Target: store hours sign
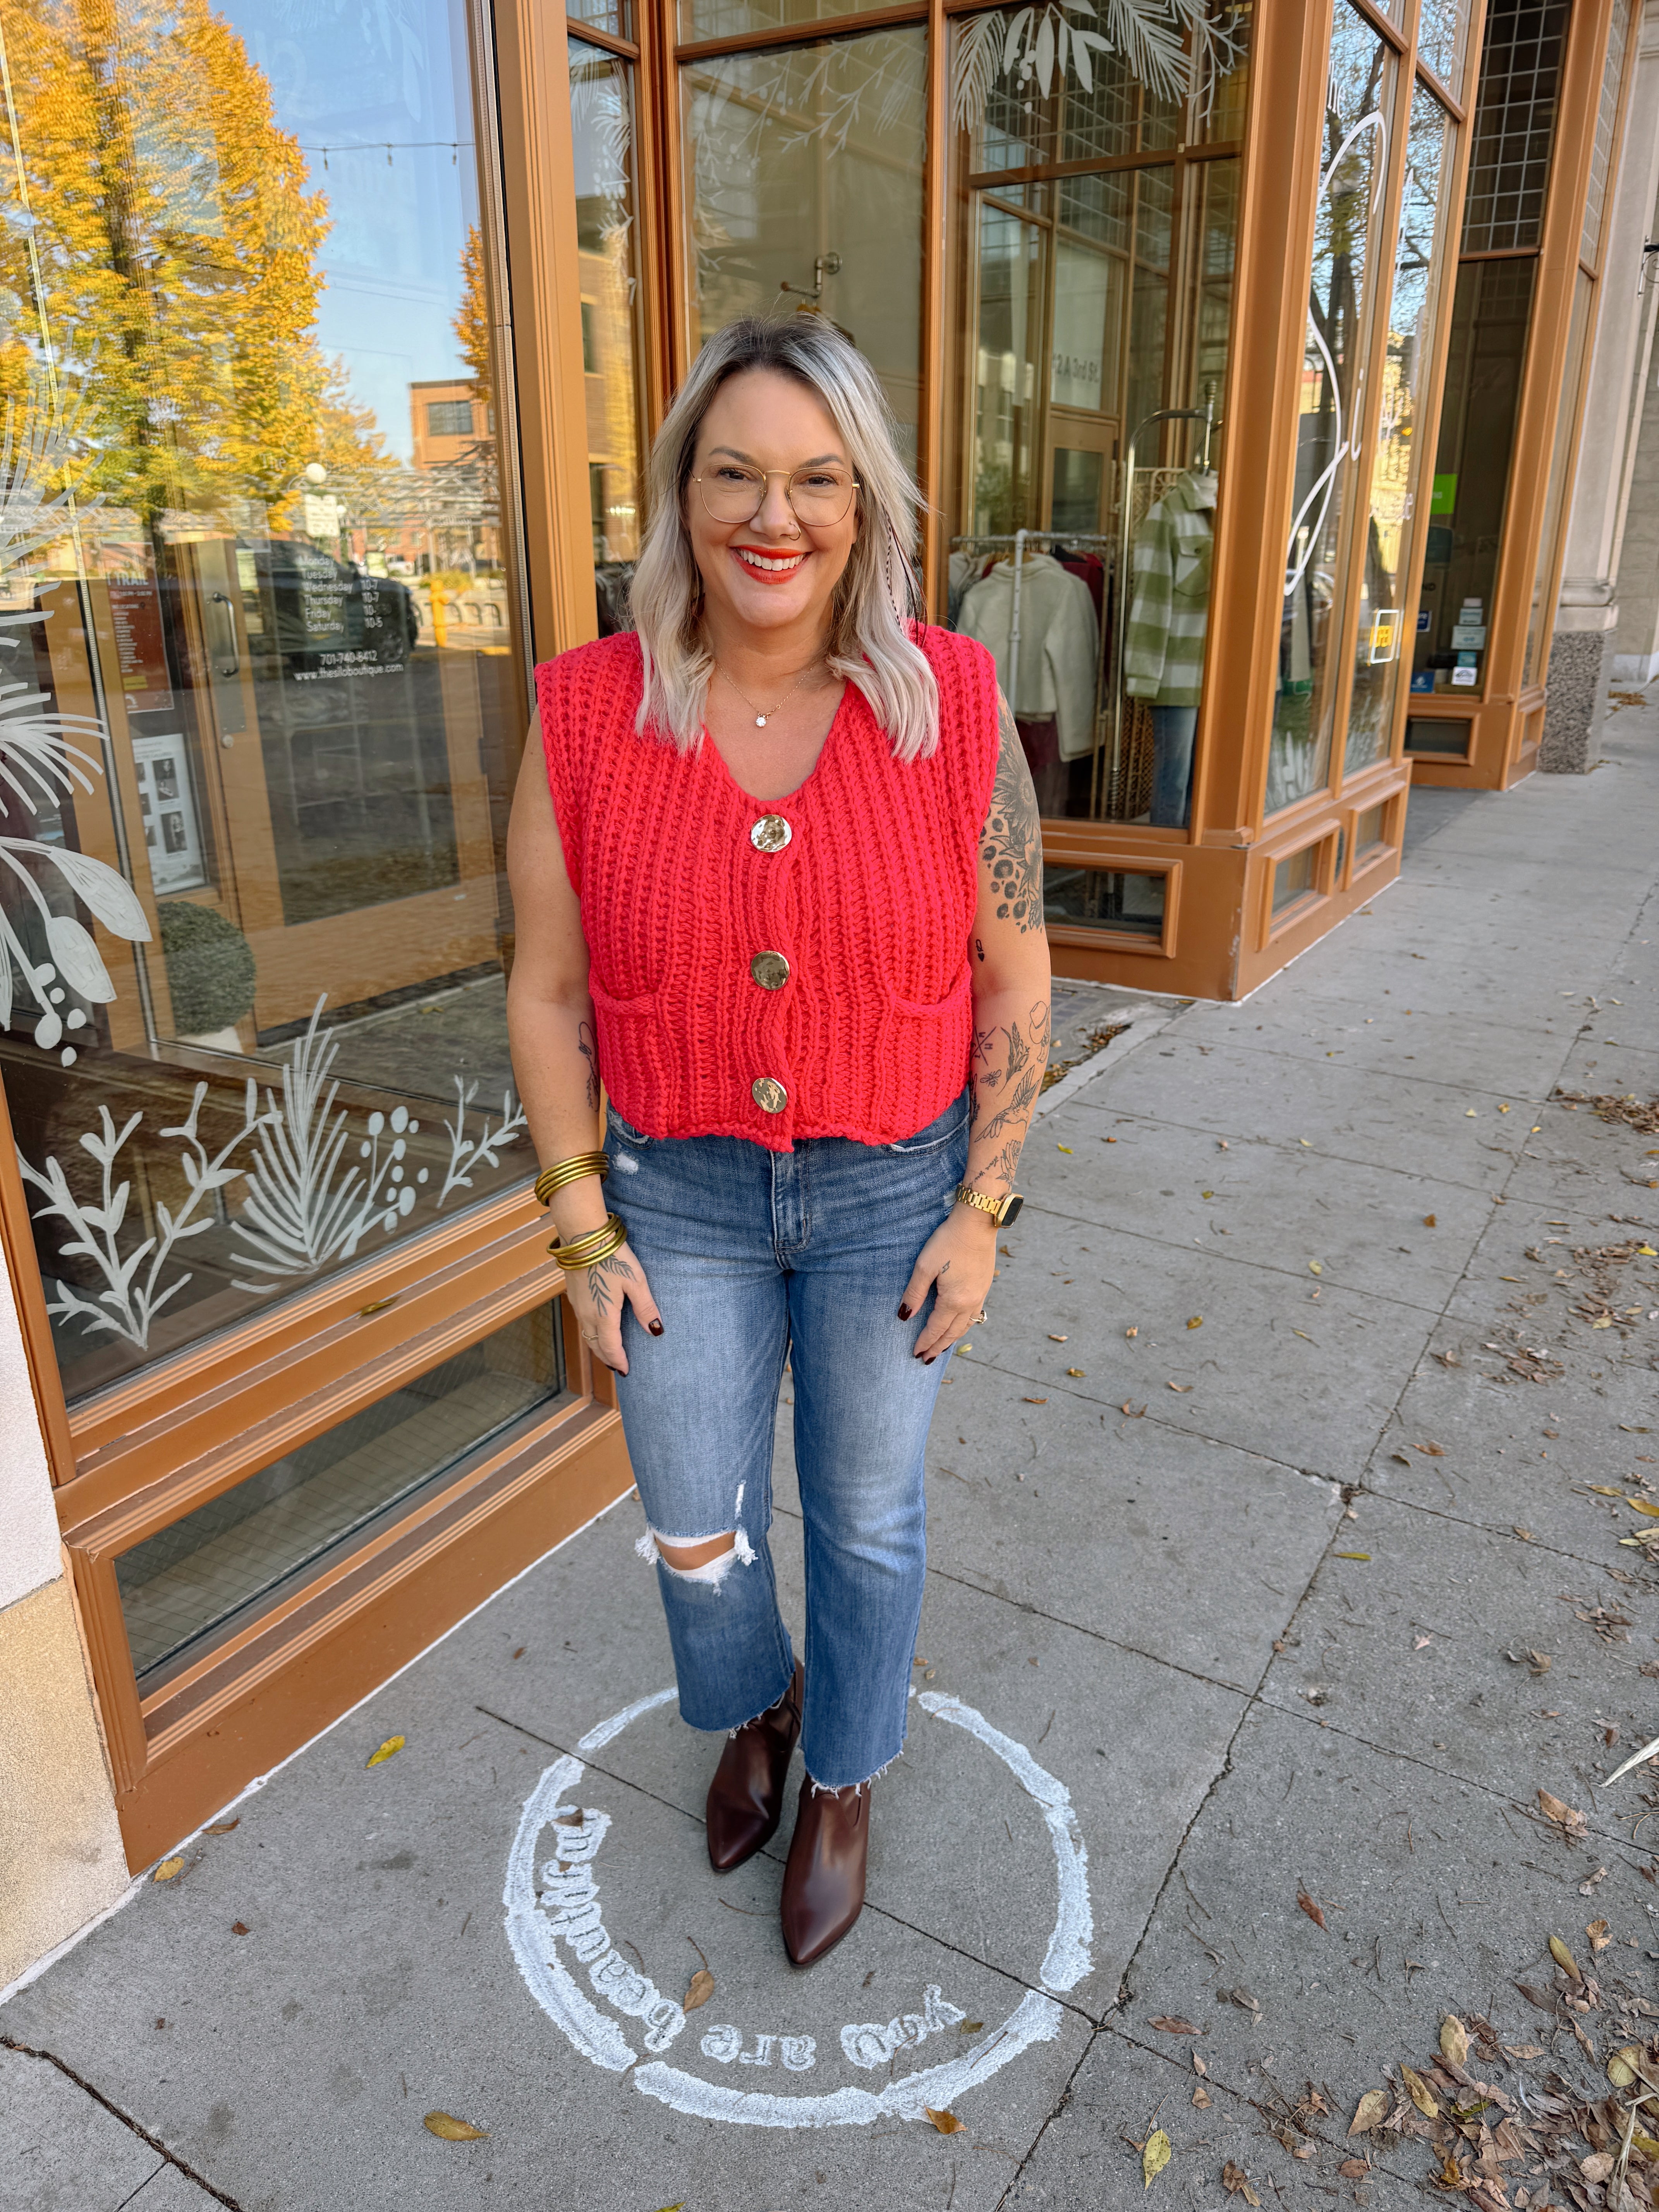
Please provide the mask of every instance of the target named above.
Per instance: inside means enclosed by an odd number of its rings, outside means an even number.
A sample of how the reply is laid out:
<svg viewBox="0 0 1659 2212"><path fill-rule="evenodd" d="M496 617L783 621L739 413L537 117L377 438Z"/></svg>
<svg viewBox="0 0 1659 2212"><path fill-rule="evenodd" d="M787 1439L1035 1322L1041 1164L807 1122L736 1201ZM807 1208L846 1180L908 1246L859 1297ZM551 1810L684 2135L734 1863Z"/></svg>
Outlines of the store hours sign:
<svg viewBox="0 0 1659 2212"><path fill-rule="evenodd" d="M506 1935L527 1989L574 2050L599 2068L630 2078L635 2088L685 2114L747 2125L787 2127L869 2124L884 2117L913 2120L948 2106L1032 2046L1055 2038L1064 2015L1054 1995L1069 1990L1091 1971L1092 1929L1085 1850L1066 1786L976 1711L950 1696L911 1692L923 1717L963 1733L963 1790L975 1795L975 1758L998 1758L1040 1809L1052 1850L1058 1913L1032 1988L1003 2021L987 2027L968 2050L946 2057L966 2017L939 1982L917 1988L913 2008L884 2021L803 2021L747 2016L741 1996L719 1993L728 2020L691 2016L643 1972L625 1932L606 1919L605 1856L615 1816L580 1802L584 1760L563 1755L546 1769L525 1805L509 1858L504 1895ZM671 1686L633 1703L587 1732L576 1748L590 1757L677 1693ZM791 1978L792 2004L811 1986Z"/></svg>

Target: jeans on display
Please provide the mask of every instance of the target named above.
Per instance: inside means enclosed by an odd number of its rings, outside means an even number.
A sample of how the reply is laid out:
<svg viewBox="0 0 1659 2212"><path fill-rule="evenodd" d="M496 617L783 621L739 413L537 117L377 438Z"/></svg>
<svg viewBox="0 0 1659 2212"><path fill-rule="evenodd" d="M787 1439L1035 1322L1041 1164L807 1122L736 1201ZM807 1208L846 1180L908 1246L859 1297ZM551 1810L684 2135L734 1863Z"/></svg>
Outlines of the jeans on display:
<svg viewBox="0 0 1659 2212"><path fill-rule="evenodd" d="M1154 746L1153 787L1150 819L1152 826L1183 828L1188 824L1194 757L1194 744L1198 711L1196 706L1152 706Z"/></svg>
<svg viewBox="0 0 1659 2212"><path fill-rule="evenodd" d="M660 1311L665 1334L653 1339L624 1306L622 1334L629 1372L617 1378L618 1406L648 1528L641 1553L655 1559L685 1721L702 1730L731 1730L774 1705L789 1686L794 1655L778 1607L769 1543L775 1410L786 1362L793 1373L794 1443L804 1524L805 1599L804 1759L815 1782L836 1789L871 1778L902 1749L925 1571L924 1444L948 1360L925 1364L912 1355L932 1300L905 1322L896 1310L920 1249L946 1216L968 1163L969 1098L966 1091L937 1121L905 1142L872 1146L842 1139L804 1139L783 1154L735 1137L652 1139L610 1112L611 1194ZM678 1572L660 1558L656 1543L689 1544L736 1530L734 1548L701 1568Z"/></svg>

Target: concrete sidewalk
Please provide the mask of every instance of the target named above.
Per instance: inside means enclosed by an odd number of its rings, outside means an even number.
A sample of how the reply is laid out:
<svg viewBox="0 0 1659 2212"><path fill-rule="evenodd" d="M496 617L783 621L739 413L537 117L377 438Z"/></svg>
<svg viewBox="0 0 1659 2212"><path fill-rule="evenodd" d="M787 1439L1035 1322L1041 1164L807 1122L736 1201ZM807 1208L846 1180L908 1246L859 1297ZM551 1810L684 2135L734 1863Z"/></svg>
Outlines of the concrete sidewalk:
<svg viewBox="0 0 1659 2212"><path fill-rule="evenodd" d="M909 1750L878 1793L870 1905L854 1936L805 1976L787 1966L775 1919L784 1846L718 1882L707 1870L699 1814L714 1749L677 1720L666 1640L628 1500L531 1572L235 1809L238 1818L0 2009L1 2207L301 2212L580 2204L599 2212L846 2212L1413 2201L1443 2166L1480 2209L1605 2202L1605 2054L1659 2027L1654 1865L1638 1823L1659 1790L1641 1771L1606 1791L1600 1779L1659 1727L1659 1595L1627 1498L1659 1489L1659 1134L1553 1094L1659 1096L1659 713L1618 714L1602 769L1478 799L1417 793L1406 878L1242 1007L1195 1006L1049 1093L988 1320L953 1365L933 1436L930 1573ZM799 1620L798 1515L782 1428L775 1548L787 1608ZM715 1989L681 2028L674 2003L705 1963ZM488 2132L448 2142L421 2124L435 2109ZM1469 2040L1430 2073L1447 2013ZM1357 2105L1375 2089L1381 2126L1349 2136ZM393 1732L408 1747L371 1771L368 1754ZM1649 2203L1638 2151L1626 2202Z"/></svg>

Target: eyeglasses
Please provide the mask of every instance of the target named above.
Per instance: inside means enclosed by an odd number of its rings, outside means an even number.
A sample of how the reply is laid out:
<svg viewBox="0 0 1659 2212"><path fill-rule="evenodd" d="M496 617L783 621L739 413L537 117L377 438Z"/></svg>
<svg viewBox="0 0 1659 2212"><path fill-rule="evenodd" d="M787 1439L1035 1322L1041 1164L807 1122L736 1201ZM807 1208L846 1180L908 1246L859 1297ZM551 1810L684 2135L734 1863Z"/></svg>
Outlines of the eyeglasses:
<svg viewBox="0 0 1659 2212"><path fill-rule="evenodd" d="M704 507L713 520L727 525L750 522L761 509L771 476L786 477L786 498L797 520L806 528L832 527L844 520L860 486L847 471L834 466L814 466L793 471L763 471L723 462L706 475L695 477Z"/></svg>

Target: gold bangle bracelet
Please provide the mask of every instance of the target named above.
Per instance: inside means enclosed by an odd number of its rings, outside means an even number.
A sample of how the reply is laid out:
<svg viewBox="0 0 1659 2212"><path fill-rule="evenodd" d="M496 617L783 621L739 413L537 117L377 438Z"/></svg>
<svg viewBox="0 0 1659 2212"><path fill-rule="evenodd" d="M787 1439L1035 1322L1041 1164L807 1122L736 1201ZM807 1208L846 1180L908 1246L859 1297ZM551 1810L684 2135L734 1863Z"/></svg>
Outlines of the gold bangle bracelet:
<svg viewBox="0 0 1659 2212"><path fill-rule="evenodd" d="M614 1212L608 1213L605 1222L598 1229L564 1245L556 1237L547 1249L566 1272L574 1272L592 1265L611 1255L627 1241L627 1230L620 1216Z"/></svg>
<svg viewBox="0 0 1659 2212"><path fill-rule="evenodd" d="M534 1195L544 1207L556 1191L568 1184L591 1175L596 1175L603 1181L608 1174L609 1163L607 1155L602 1151L594 1151L573 1156L553 1164L540 1172L534 1185Z"/></svg>

